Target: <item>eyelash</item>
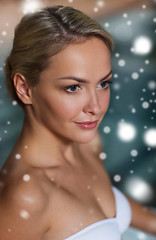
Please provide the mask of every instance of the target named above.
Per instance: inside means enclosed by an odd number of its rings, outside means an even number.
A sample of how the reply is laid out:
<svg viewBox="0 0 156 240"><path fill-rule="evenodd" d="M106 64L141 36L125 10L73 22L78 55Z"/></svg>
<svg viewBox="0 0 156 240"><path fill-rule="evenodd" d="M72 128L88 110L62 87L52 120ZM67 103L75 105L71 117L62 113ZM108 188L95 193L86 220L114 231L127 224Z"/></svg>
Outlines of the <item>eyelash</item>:
<svg viewBox="0 0 156 240"><path fill-rule="evenodd" d="M107 84L106 87L102 87L103 89L107 89L108 87L112 82L113 81L107 80L109 81L104 81L99 84L104 84L102 83Z"/></svg>
<svg viewBox="0 0 156 240"><path fill-rule="evenodd" d="M76 93L77 92L77 88L75 91L68 91L69 89L73 87L76 88L76 87L80 88L80 86L76 84L74 85L73 83L73 85L66 87L65 86L65 91L68 93ZM108 85L106 87L102 87L103 89L107 89L108 87L112 82L113 81L107 80L109 81L104 81L99 84L103 84L103 83Z"/></svg>

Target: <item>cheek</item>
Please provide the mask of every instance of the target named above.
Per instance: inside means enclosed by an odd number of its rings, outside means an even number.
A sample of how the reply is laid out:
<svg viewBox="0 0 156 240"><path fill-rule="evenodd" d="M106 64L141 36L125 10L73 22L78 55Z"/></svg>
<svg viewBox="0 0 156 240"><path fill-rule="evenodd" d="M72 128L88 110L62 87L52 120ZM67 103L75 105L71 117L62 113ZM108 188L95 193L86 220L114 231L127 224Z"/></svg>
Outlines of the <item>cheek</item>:
<svg viewBox="0 0 156 240"><path fill-rule="evenodd" d="M69 119L73 119L82 113L85 103L87 104L88 100L89 99L85 96L81 96L83 95L79 96L70 96L63 98L55 98L52 102L51 106L49 106L51 109L51 111L55 112L56 116L69 120ZM99 97L99 102L101 106L101 111L105 113L107 110L109 106L110 98L110 89L109 89L104 93L102 92Z"/></svg>
<svg viewBox="0 0 156 240"><path fill-rule="evenodd" d="M110 89L108 89L103 95L102 93L100 97L100 101L101 109L105 112L106 112L109 106L110 100Z"/></svg>
<svg viewBox="0 0 156 240"><path fill-rule="evenodd" d="M79 98L69 97L67 98L54 98L53 100L49 101L46 103L48 107L51 111L51 112L55 114L56 117L61 117L63 119L67 119L67 120L71 119L75 117L81 112L82 108L82 104Z"/></svg>

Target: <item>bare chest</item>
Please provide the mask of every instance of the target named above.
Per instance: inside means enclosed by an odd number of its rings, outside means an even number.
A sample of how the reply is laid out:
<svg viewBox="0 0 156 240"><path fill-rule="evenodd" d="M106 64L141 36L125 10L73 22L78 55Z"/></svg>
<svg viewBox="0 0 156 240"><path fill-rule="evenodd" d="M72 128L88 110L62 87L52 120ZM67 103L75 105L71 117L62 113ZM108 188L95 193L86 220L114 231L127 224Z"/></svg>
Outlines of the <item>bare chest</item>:
<svg viewBox="0 0 156 240"><path fill-rule="evenodd" d="M51 199L49 209L52 213L51 218L52 226L51 224L51 229L48 233L46 240L58 239L63 239L66 237L68 237L84 228L89 225L97 221L107 218L111 218L115 216L115 203L109 179L103 167L97 164L90 166L86 164L85 166L78 168L74 168L70 166L67 166L61 169L56 170L50 173L50 177L52 186L52 192L50 197Z"/></svg>

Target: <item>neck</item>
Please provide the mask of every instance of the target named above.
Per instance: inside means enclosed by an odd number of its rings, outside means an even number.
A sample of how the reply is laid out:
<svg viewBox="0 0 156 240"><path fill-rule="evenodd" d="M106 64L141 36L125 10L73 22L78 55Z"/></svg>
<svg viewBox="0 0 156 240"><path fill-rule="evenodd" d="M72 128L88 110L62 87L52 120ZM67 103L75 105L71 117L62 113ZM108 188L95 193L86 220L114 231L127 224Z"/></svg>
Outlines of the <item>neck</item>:
<svg viewBox="0 0 156 240"><path fill-rule="evenodd" d="M72 154L73 144L73 142L69 141L66 139L56 135L56 134L51 132L42 125L37 122L34 123L36 124L31 124L31 123L28 118L25 118L22 131L16 144L14 154L18 153L21 154L22 159L27 162L30 166L37 167L48 168L59 165L66 159L70 158Z"/></svg>

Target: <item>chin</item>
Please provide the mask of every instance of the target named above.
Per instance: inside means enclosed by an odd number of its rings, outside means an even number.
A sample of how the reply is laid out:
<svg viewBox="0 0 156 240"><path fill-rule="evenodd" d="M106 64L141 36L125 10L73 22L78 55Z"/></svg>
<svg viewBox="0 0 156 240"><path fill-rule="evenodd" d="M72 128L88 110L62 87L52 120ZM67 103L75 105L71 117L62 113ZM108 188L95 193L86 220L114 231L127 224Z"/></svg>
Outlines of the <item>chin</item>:
<svg viewBox="0 0 156 240"><path fill-rule="evenodd" d="M76 135L78 136L76 137L75 142L80 143L78 144L83 144L88 143L94 139L97 133L97 130L93 132L89 132L89 131L86 133L85 134L81 134L81 136Z"/></svg>

